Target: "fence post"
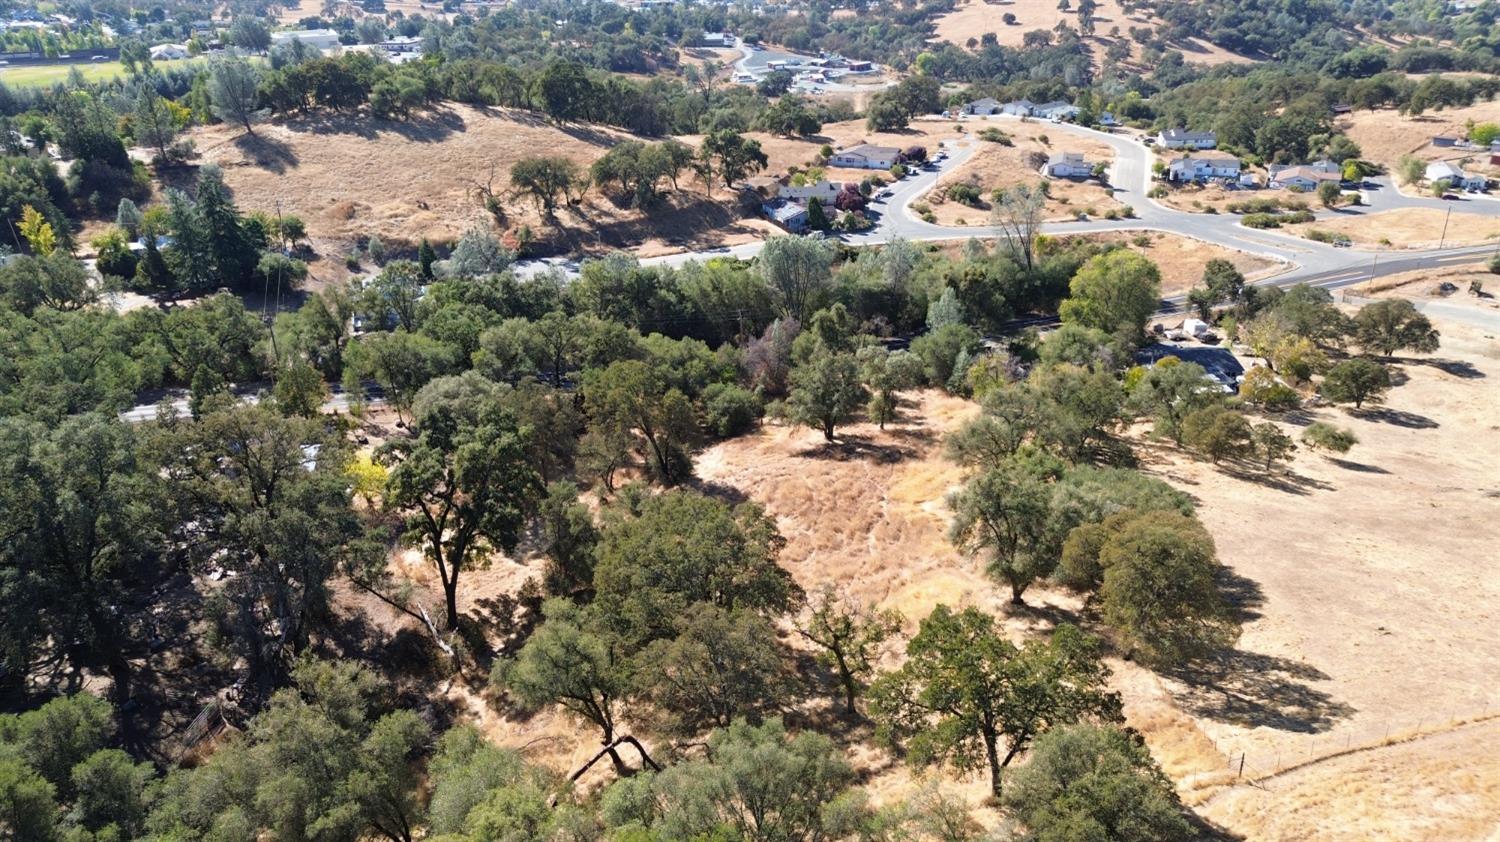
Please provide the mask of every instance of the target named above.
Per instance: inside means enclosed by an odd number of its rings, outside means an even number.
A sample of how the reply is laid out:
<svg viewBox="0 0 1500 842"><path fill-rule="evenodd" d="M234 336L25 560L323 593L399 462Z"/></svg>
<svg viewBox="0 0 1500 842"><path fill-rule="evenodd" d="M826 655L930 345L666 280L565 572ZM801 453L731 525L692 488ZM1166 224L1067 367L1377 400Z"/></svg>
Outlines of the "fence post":
<svg viewBox="0 0 1500 842"><path fill-rule="evenodd" d="M1242 778L1245 764L1245 753L1243 752L1240 760L1239 767L1237 774L1237 778Z"/></svg>

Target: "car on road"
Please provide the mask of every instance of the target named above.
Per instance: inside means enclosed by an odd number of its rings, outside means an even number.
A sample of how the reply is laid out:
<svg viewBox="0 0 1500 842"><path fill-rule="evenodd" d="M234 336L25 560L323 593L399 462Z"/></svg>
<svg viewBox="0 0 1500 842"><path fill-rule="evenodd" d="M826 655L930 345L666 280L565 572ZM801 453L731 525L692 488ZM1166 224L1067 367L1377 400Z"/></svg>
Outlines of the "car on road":
<svg viewBox="0 0 1500 842"><path fill-rule="evenodd" d="M104 55L93 55L90 60L94 62L107 61L108 57Z"/></svg>

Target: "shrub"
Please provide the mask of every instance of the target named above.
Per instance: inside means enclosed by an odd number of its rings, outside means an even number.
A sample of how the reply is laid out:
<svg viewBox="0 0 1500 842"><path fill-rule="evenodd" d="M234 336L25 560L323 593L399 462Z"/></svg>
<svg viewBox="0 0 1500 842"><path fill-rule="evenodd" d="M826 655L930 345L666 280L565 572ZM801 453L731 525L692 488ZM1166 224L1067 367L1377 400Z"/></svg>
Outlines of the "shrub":
<svg viewBox="0 0 1500 842"><path fill-rule="evenodd" d="M996 143L1002 146L1011 147L1015 144L1008 134L997 128L992 127L988 127L979 131L977 135L980 140Z"/></svg>
<svg viewBox="0 0 1500 842"><path fill-rule="evenodd" d="M1358 440L1351 430L1338 428L1325 422L1315 422L1304 431L1301 437L1302 442L1311 448L1317 450L1322 450L1334 453L1347 453Z"/></svg>
<svg viewBox="0 0 1500 842"><path fill-rule="evenodd" d="M947 191L948 198L969 207L980 207L981 195L979 189L973 185L964 183L950 185Z"/></svg>
<svg viewBox="0 0 1500 842"><path fill-rule="evenodd" d="M1254 213L1245 215L1240 222L1246 227L1258 229L1268 229L1279 228L1281 224L1281 219L1279 215L1266 213Z"/></svg>
<svg viewBox="0 0 1500 842"><path fill-rule="evenodd" d="M744 434L752 430L764 411L762 399L755 393L733 384L714 383L703 391L704 427L720 438L728 438Z"/></svg>

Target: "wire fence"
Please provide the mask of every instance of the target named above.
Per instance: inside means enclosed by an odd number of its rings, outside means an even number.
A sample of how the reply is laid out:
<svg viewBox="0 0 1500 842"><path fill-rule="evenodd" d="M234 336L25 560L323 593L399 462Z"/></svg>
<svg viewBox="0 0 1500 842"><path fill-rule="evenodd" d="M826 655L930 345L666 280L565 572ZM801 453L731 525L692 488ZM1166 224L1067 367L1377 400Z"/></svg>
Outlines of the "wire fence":
<svg viewBox="0 0 1500 842"><path fill-rule="evenodd" d="M1491 721L1500 719L1500 705L1486 703L1478 712L1455 709L1426 716L1407 723L1388 722L1375 724L1361 729L1350 729L1341 734L1328 734L1310 738L1301 746L1283 748L1240 748L1232 740L1212 741L1234 779L1229 783L1261 786L1279 776L1342 757L1416 741Z"/></svg>

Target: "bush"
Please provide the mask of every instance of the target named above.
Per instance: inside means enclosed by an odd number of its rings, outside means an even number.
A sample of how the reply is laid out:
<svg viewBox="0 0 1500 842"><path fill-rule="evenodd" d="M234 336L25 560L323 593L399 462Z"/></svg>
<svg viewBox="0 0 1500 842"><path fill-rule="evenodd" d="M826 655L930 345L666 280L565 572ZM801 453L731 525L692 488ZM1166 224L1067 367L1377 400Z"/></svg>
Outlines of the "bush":
<svg viewBox="0 0 1500 842"><path fill-rule="evenodd" d="M963 205L971 207L980 207L981 195L979 189L971 184L960 183L951 185L947 190L948 198Z"/></svg>
<svg viewBox="0 0 1500 842"><path fill-rule="evenodd" d="M1500 255L1495 255L1488 262L1487 267L1490 272L1494 274L1500 275Z"/></svg>
<svg viewBox="0 0 1500 842"><path fill-rule="evenodd" d="M1350 238L1346 235L1341 233L1328 231L1323 229L1309 229L1306 233L1307 238L1316 242L1335 244L1348 244L1352 242Z"/></svg>
<svg viewBox="0 0 1500 842"><path fill-rule="evenodd" d="M1358 440L1351 430L1337 428L1330 424L1323 422L1315 422L1304 431L1301 437L1302 442L1311 448L1317 450L1322 450L1334 453L1347 453Z"/></svg>
<svg viewBox="0 0 1500 842"><path fill-rule="evenodd" d="M732 384L714 383L703 391L704 427L718 437L728 438L744 434L753 429L765 410L762 401L756 393Z"/></svg>
<svg viewBox="0 0 1500 842"><path fill-rule="evenodd" d="M1259 229L1268 229L1279 228L1281 224L1281 218L1278 214L1260 213L1254 213L1243 216L1241 222L1245 227Z"/></svg>
<svg viewBox="0 0 1500 842"><path fill-rule="evenodd" d="M1008 134L997 128L992 127L988 127L979 131L977 135L980 140L996 143L1002 146L1011 147L1015 144Z"/></svg>

